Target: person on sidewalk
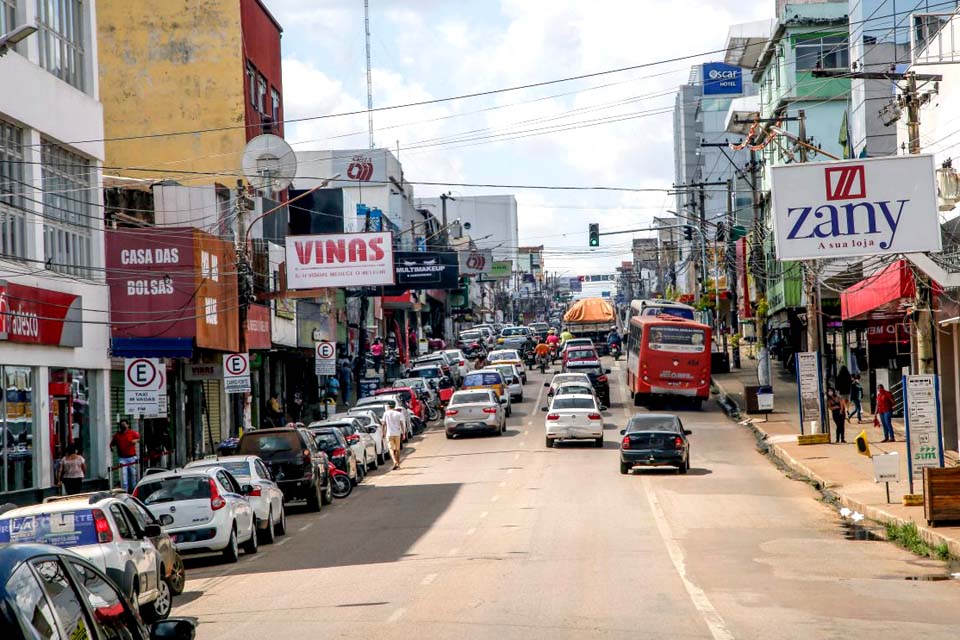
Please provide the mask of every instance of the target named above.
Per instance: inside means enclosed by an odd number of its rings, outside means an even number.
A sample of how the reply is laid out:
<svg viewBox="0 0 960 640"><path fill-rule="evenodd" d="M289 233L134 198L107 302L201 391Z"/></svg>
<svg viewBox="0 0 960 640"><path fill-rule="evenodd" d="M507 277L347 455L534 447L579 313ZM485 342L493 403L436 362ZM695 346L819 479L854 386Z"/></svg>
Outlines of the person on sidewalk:
<svg viewBox="0 0 960 640"><path fill-rule="evenodd" d="M129 423L126 419L120 419L118 430L111 440L109 447L117 450L121 488L127 492L132 492L138 481L138 468L137 443L140 439L140 434L136 431L131 429Z"/></svg>
<svg viewBox="0 0 960 640"><path fill-rule="evenodd" d="M853 374L850 389L850 400L853 405L853 407L847 416L849 420L856 414L859 425L862 421L862 406L863 390L859 374Z"/></svg>
<svg viewBox="0 0 960 640"><path fill-rule="evenodd" d="M394 463L393 469L400 469L400 452L401 438L404 428L404 414L397 409L387 406L384 413L384 422L386 429L386 433L389 443L389 449L391 457Z"/></svg>
<svg viewBox="0 0 960 640"><path fill-rule="evenodd" d="M82 488L82 484L87 470L85 459L80 454L77 443L73 443L69 447L66 457L62 460L59 471L59 478L57 484L63 486L65 495L74 495L80 493Z"/></svg>
<svg viewBox="0 0 960 640"><path fill-rule="evenodd" d="M836 443L845 443L846 400L835 391L832 387L827 390L827 406L832 416L836 430Z"/></svg>
<svg viewBox="0 0 960 640"><path fill-rule="evenodd" d="M373 359L373 364L375 372L379 375L380 370L383 360L384 346L380 337L378 336L370 347L370 352Z"/></svg>
<svg viewBox="0 0 960 640"><path fill-rule="evenodd" d="M894 406L894 400L892 394L880 383L877 387L877 394L876 411L883 430L884 437L882 442L891 442L895 441L895 436L892 424L892 413Z"/></svg>

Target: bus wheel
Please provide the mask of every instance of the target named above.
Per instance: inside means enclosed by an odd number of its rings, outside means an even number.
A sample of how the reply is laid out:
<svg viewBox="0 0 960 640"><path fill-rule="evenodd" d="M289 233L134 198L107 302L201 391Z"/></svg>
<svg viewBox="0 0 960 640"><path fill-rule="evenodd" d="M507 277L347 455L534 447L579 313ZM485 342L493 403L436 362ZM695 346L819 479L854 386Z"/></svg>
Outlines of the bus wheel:
<svg viewBox="0 0 960 640"><path fill-rule="evenodd" d="M637 393L633 394L634 406L638 407L643 406L644 397L643 394Z"/></svg>
<svg viewBox="0 0 960 640"><path fill-rule="evenodd" d="M697 398L693 399L693 409L698 411L702 410L702 408L703 398Z"/></svg>

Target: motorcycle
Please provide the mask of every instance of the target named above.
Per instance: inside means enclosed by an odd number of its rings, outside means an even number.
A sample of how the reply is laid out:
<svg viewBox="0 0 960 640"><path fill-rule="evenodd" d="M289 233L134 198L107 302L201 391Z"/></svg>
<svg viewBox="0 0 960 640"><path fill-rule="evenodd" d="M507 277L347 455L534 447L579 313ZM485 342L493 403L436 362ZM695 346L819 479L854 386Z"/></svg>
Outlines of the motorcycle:
<svg viewBox="0 0 960 640"><path fill-rule="evenodd" d="M540 373L544 374L546 369L547 363L547 356L539 356L537 359L539 367Z"/></svg>
<svg viewBox="0 0 960 640"><path fill-rule="evenodd" d="M558 356L558 349L556 343L550 345L549 359L551 365L555 364Z"/></svg>
<svg viewBox="0 0 960 640"><path fill-rule="evenodd" d="M536 364L536 353L532 350L527 350L524 355L525 362L528 368L527 369L532 371Z"/></svg>
<svg viewBox="0 0 960 640"><path fill-rule="evenodd" d="M330 478L332 493L335 498L341 499L349 496L352 491L353 485L347 473L336 467L332 462L328 462L328 471Z"/></svg>
<svg viewBox="0 0 960 640"><path fill-rule="evenodd" d="M610 355L612 355L615 361L618 361L621 354L620 346L617 342L609 346Z"/></svg>

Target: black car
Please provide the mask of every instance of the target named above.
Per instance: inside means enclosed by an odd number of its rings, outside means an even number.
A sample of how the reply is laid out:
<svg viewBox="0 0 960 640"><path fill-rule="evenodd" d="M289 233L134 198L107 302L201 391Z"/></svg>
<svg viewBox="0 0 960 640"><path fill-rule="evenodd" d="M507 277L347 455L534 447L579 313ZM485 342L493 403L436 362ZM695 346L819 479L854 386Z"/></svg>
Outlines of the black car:
<svg viewBox="0 0 960 640"><path fill-rule="evenodd" d="M144 626L127 599L105 575L84 559L67 550L49 545L20 543L0 546L0 638L128 638L132 640L193 640L197 622L183 618L170 618L153 624L149 629Z"/></svg>
<svg viewBox="0 0 960 640"><path fill-rule="evenodd" d="M637 414L630 418L625 429L620 431L622 438L620 449L620 474L628 474L634 466L676 466L680 474L686 474L689 468L690 445L687 437L692 432L684 429L678 417L670 414L649 414Z"/></svg>
<svg viewBox="0 0 960 640"><path fill-rule="evenodd" d="M333 503L332 488L327 467L327 455L318 449L313 435L304 428L272 428L245 432L240 440L238 454L257 455L264 461L276 483L283 492L285 501L305 500L312 511L319 511L321 506Z"/></svg>
<svg viewBox="0 0 960 640"><path fill-rule="evenodd" d="M339 469L347 473L352 483L356 485L359 480L359 464L353 451L343 434L342 430L334 426L314 427L309 430L314 436L318 448L325 453L333 464Z"/></svg>
<svg viewBox="0 0 960 640"><path fill-rule="evenodd" d="M583 373L587 374L601 404L610 407L610 390L608 376L611 372L610 368L604 369L599 361L578 361L570 362L562 368L564 373Z"/></svg>

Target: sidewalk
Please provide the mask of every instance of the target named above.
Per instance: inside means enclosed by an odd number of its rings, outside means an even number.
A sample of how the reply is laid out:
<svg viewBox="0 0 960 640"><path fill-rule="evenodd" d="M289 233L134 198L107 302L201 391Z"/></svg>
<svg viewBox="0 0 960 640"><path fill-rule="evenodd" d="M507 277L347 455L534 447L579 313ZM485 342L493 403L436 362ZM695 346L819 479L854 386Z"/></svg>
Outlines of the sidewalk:
<svg viewBox="0 0 960 640"><path fill-rule="evenodd" d="M774 411L765 423L763 414L741 416L766 444L772 454L790 469L836 495L841 504L881 524L894 523L901 525L914 522L922 539L931 547L946 543L953 556L960 557L960 527L927 527L923 507L902 507L902 496L909 491L906 461L906 449L902 421L894 421L897 442L882 444L882 431L873 426L873 416L864 411L863 424L846 424L846 440L850 444L798 445L796 436L800 434L796 383L791 375L773 363ZM901 483L890 483L890 499L893 504L887 504L884 484L873 482L873 467L870 459L857 453L854 440L861 430L866 430L872 454L899 451L901 462ZM744 387L757 385L756 369L757 361L743 358L741 369L713 376L721 394L730 397L744 412Z"/></svg>

